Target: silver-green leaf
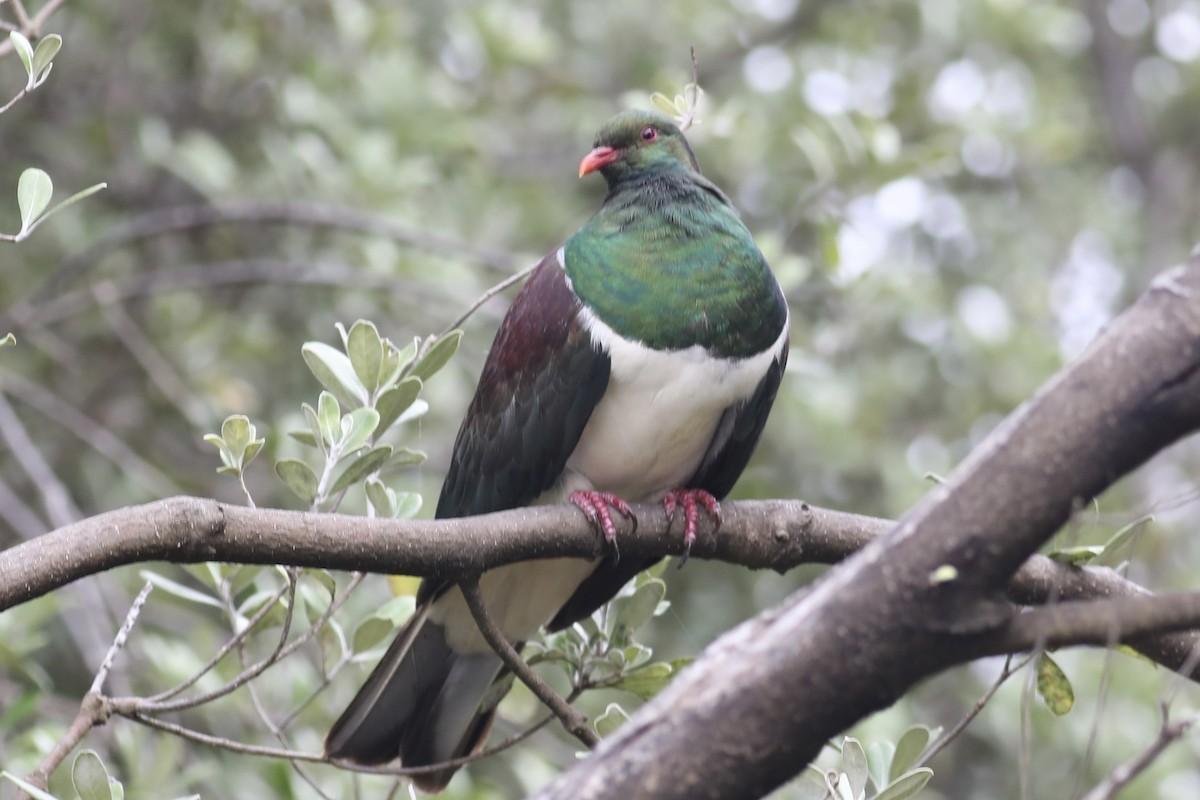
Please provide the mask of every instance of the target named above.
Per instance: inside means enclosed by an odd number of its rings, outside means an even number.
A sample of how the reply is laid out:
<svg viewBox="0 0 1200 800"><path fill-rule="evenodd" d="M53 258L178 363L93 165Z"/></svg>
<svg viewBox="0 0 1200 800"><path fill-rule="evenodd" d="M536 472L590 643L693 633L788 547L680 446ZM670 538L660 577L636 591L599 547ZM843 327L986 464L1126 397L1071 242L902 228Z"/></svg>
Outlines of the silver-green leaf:
<svg viewBox="0 0 1200 800"><path fill-rule="evenodd" d="M22 173L18 181L18 205L22 222L22 226L18 237L22 237L28 233L46 208L51 200L53 192L53 182L45 171L35 168L27 168Z"/></svg>
<svg viewBox="0 0 1200 800"><path fill-rule="evenodd" d="M311 505L316 496L318 485L317 477L312 469L304 462L292 459L282 459L276 463L276 472L292 492L306 504Z"/></svg>

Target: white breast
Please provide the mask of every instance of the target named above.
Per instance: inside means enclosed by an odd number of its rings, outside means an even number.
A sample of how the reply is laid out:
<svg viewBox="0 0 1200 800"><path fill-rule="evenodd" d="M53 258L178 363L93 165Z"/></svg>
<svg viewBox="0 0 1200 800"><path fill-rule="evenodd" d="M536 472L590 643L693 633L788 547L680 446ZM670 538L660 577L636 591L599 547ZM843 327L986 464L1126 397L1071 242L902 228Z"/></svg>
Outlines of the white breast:
<svg viewBox="0 0 1200 800"><path fill-rule="evenodd" d="M698 345L683 351L661 352L621 337L585 306L579 318L595 343L609 353L612 365L607 392L594 411L571 458L562 482L556 487L560 497L575 489L588 488L614 492L631 503L656 501L672 488L680 488L693 475L711 442L719 420L728 407L750 397L787 342L787 324L777 342L767 351L754 357L739 359L715 358Z"/></svg>

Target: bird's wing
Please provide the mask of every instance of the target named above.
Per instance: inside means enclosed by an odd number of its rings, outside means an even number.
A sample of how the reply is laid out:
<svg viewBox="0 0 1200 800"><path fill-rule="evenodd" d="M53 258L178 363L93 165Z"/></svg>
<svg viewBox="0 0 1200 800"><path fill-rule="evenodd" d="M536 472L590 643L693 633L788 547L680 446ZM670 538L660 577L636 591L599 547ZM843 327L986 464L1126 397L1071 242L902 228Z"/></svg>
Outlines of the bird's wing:
<svg viewBox="0 0 1200 800"><path fill-rule="evenodd" d="M461 517L520 507L529 504L558 480L592 413L608 386L610 359L594 342L578 321L579 301L569 288L555 252L549 255L539 264L512 305L493 342L476 391L456 439L448 472L435 513L438 518ZM418 602L434 597L446 587L443 582L425 581L418 595Z"/></svg>
<svg viewBox="0 0 1200 800"><path fill-rule="evenodd" d="M780 385L788 356L787 340L750 397L728 408L723 414L711 443L694 476L687 484L687 488L703 489L719 499L729 493L745 468L759 440Z"/></svg>

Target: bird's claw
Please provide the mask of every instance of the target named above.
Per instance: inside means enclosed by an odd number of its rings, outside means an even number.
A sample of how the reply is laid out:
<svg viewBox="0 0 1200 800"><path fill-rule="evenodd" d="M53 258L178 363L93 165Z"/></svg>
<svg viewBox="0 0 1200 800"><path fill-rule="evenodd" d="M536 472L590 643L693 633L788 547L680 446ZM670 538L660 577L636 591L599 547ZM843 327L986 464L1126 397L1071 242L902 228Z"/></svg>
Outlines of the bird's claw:
<svg viewBox="0 0 1200 800"><path fill-rule="evenodd" d="M590 490L578 490L571 493L568 498L570 502L578 507L593 524L599 527L607 543L613 548L614 554L617 554L616 531L610 508L631 521L634 533L637 529L637 519L629 505L621 498L613 493Z"/></svg>
<svg viewBox="0 0 1200 800"><path fill-rule="evenodd" d="M715 523L714 531L719 529L721 524L720 503L712 494L704 490L679 488L667 492L662 501L668 522L668 528L673 522L675 513L679 505L683 507L685 524L684 535L684 552L679 567L683 566L689 558L692 545L696 539L699 511L702 506Z"/></svg>

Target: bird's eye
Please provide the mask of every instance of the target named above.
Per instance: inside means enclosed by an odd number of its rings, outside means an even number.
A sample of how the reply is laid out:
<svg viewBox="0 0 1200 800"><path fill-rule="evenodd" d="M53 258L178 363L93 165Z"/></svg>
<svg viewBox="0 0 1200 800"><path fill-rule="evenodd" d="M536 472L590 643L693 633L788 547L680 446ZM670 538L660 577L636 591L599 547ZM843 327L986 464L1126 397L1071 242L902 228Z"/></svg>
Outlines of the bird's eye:
<svg viewBox="0 0 1200 800"><path fill-rule="evenodd" d="M643 141L652 141L657 137L658 133L657 129L653 126L646 126L641 132L640 136Z"/></svg>

